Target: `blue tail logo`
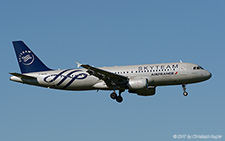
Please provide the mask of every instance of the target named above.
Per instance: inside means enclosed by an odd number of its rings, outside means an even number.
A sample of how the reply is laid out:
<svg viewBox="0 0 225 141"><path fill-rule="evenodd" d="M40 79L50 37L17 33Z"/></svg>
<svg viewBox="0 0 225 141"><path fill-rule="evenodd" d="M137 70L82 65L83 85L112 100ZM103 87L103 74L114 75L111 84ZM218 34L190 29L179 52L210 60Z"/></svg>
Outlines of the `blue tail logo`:
<svg viewBox="0 0 225 141"><path fill-rule="evenodd" d="M51 70L29 49L23 41L13 41L13 44L17 57L21 72L24 73L36 72L43 71L47 71Z"/></svg>
<svg viewBox="0 0 225 141"><path fill-rule="evenodd" d="M34 56L31 51L29 51L25 50L27 51L22 51L19 56L19 60L20 64L21 62L25 65L31 65L34 61Z"/></svg>

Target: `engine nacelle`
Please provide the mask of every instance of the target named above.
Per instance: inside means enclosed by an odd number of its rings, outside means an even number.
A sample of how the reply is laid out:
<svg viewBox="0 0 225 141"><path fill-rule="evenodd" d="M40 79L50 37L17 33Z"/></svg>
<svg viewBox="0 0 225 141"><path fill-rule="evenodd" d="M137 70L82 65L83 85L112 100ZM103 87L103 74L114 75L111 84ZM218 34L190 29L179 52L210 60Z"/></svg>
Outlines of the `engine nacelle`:
<svg viewBox="0 0 225 141"><path fill-rule="evenodd" d="M131 93L135 93L142 96L149 96L154 95L156 91L154 86L147 86L149 87L145 89L131 90L130 88L129 92Z"/></svg>
<svg viewBox="0 0 225 141"><path fill-rule="evenodd" d="M130 79L128 84L130 89L136 90L139 89L147 89L148 87L148 79L144 78L141 78L137 79Z"/></svg>

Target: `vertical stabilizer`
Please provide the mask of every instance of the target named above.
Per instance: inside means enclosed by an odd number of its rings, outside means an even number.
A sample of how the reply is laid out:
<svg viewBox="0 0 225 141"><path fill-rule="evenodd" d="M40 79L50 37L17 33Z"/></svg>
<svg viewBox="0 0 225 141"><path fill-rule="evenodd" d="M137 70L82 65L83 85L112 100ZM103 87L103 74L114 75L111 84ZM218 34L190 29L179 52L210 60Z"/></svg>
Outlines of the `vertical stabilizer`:
<svg viewBox="0 0 225 141"><path fill-rule="evenodd" d="M21 73L28 73L33 72L46 71L51 70L29 49L23 41L14 41L12 42L14 47L15 51L18 61L20 67Z"/></svg>

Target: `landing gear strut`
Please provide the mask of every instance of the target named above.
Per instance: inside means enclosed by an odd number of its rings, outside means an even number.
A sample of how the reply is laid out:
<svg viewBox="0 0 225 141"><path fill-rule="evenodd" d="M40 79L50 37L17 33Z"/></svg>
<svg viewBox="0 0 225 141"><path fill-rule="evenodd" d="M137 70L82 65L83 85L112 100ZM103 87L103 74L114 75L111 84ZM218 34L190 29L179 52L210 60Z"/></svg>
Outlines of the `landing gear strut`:
<svg viewBox="0 0 225 141"><path fill-rule="evenodd" d="M121 95L121 93L125 91L126 90L119 90L119 95L117 97L116 91L115 93L115 89L114 92L111 93L110 96L114 101L116 99L117 102L120 103L124 100L123 99Z"/></svg>
<svg viewBox="0 0 225 141"><path fill-rule="evenodd" d="M182 87L184 92L183 93L184 96L187 96L188 94L188 92L186 92L186 84L183 84Z"/></svg>

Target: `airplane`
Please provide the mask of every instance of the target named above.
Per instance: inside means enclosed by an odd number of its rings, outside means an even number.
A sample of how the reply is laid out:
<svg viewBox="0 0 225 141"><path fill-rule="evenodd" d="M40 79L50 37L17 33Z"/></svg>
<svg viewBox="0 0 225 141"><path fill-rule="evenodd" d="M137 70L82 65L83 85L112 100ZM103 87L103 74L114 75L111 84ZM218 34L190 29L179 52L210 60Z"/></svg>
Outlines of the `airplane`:
<svg viewBox="0 0 225 141"><path fill-rule="evenodd" d="M21 83L49 88L64 90L80 91L89 90L109 90L113 92L110 95L111 98L119 103L123 101L121 94L127 89L129 93L133 93L142 96L150 96L155 95L157 86L176 85L181 85L183 89L183 95L187 97L186 85L189 84L205 81L211 78L212 74L200 66L196 64L190 63L184 63L181 61L177 63L148 64L144 65L115 66L113 67L103 67L99 68L86 64L81 64L77 62L78 69L53 70L46 66L28 47L23 41L12 41L20 68L21 73L9 73L12 75L9 80ZM119 94L115 93L119 90Z"/></svg>

